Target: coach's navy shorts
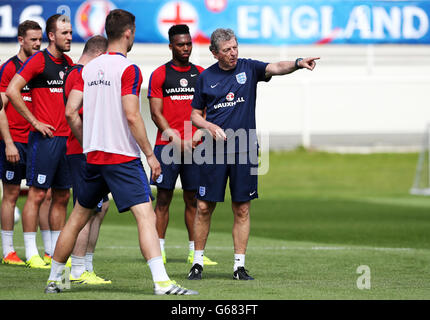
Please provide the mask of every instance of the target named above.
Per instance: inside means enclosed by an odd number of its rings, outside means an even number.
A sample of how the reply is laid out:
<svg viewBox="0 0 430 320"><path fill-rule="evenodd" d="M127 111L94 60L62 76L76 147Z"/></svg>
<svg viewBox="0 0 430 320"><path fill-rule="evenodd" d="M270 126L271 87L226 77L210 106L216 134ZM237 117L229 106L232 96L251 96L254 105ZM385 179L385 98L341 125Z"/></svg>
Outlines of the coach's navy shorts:
<svg viewBox="0 0 430 320"><path fill-rule="evenodd" d="M66 147L67 137L59 136L55 136L52 138L44 138L42 134L38 132L30 132L29 135L27 157L27 170L26 174L27 182L27 186L32 186L44 189L52 188L59 189L67 189L71 188L71 180L66 155Z"/></svg>
<svg viewBox="0 0 430 320"><path fill-rule="evenodd" d="M181 181L182 189L188 191L193 191L197 190L198 184L198 166L194 163L186 164L183 158L179 159L171 163L167 164L163 161L162 157L162 153L163 149L170 150L168 159L173 159L173 148L169 145L157 145L154 149L154 153L161 166L161 174L155 182L151 180L151 184L163 189L174 190L178 176L179 174ZM165 149L166 147L172 150ZM192 157L189 158L192 160Z"/></svg>
<svg viewBox="0 0 430 320"><path fill-rule="evenodd" d="M231 198L233 202L243 202L258 198L258 193L257 189L258 183L258 176L256 172L258 165L250 161L248 152L238 153L219 155L222 161L216 161L216 155L214 155L213 164L204 163L199 165L199 185L196 196L197 199L213 202L224 202L226 185L228 179L230 188Z"/></svg>
<svg viewBox="0 0 430 320"><path fill-rule="evenodd" d="M71 177L72 186L73 190L73 204L75 204L79 188L83 185L84 181L85 168L87 164L85 154L73 154L71 155L67 155L67 160L69 165ZM103 202L109 201L108 195L104 195L103 199L99 199L99 203L97 204L96 211L100 213Z"/></svg>
<svg viewBox="0 0 430 320"><path fill-rule="evenodd" d="M27 148L27 143L23 143L15 142L14 143L19 153L20 159L18 163L12 163L6 160L5 144L3 140L0 140L0 177L5 184L9 184L20 185L22 180L26 178L26 170Z"/></svg>
<svg viewBox="0 0 430 320"><path fill-rule="evenodd" d="M85 166L84 181L78 190L77 197L79 204L85 208L95 208L100 200L110 192L111 192L114 200L119 212L124 212L129 210L132 206L150 201L154 199L151 192L147 177L140 159L136 159L129 162L118 164L102 165L88 164Z"/></svg>

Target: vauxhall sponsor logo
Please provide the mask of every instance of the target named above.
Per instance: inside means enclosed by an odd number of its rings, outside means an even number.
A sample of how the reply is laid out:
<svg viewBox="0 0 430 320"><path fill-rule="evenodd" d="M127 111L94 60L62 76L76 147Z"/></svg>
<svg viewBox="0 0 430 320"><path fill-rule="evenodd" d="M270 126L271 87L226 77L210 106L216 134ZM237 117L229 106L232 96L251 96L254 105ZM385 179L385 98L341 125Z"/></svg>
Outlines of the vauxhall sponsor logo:
<svg viewBox="0 0 430 320"><path fill-rule="evenodd" d="M107 86L111 86L111 82L108 80L93 80L95 81L90 81L88 82L88 86L101 85Z"/></svg>
<svg viewBox="0 0 430 320"><path fill-rule="evenodd" d="M63 80L47 80L47 83L49 86L56 85L62 86L63 84Z"/></svg>
<svg viewBox="0 0 430 320"><path fill-rule="evenodd" d="M193 95L171 95L170 98L172 100L191 100L193 99Z"/></svg>
<svg viewBox="0 0 430 320"><path fill-rule="evenodd" d="M177 93L194 93L194 88L192 87L177 87L175 88L168 88L164 91L166 91L166 94Z"/></svg>
<svg viewBox="0 0 430 320"><path fill-rule="evenodd" d="M245 101L243 97L238 97L235 101L235 96L233 92L229 92L226 96L226 98L227 102L217 103L219 104L214 105L214 109L229 107L233 107L238 103L246 102Z"/></svg>
<svg viewBox="0 0 430 320"><path fill-rule="evenodd" d="M180 83L182 87L170 88L165 89L166 94L169 95L171 100L192 100L193 98L194 88L192 87L185 87L188 85L188 81L186 79L182 79L181 78ZM190 94L180 94L182 93L192 93Z"/></svg>
<svg viewBox="0 0 430 320"><path fill-rule="evenodd" d="M111 86L111 81L107 80L105 80L105 73L103 70L99 70L97 74L98 80L96 80L88 82L88 86L101 85L107 86Z"/></svg>

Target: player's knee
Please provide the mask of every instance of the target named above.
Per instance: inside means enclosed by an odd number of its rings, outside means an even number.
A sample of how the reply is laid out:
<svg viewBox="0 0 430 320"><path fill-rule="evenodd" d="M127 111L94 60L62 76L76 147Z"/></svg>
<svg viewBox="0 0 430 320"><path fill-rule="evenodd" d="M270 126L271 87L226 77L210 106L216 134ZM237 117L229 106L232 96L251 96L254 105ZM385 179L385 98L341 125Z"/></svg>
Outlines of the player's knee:
<svg viewBox="0 0 430 320"><path fill-rule="evenodd" d="M18 185L17 187L13 185L11 187L4 185L3 193L3 197L2 201L5 202L12 204L15 204L19 196L20 192L20 188Z"/></svg>
<svg viewBox="0 0 430 320"><path fill-rule="evenodd" d="M212 214L214 207L215 209L215 204L210 202L202 201L198 201L197 204L197 210L199 215L208 216Z"/></svg>
<svg viewBox="0 0 430 320"><path fill-rule="evenodd" d="M155 211L157 215L168 215L169 213L169 203L158 202L158 200L155 209Z"/></svg>
<svg viewBox="0 0 430 320"><path fill-rule="evenodd" d="M173 193L171 190L158 189L157 194L156 204L157 208L161 211L165 211L168 210L172 199Z"/></svg>
<svg viewBox="0 0 430 320"><path fill-rule="evenodd" d="M63 205L67 205L69 201L70 197L70 193L69 190L56 190L53 194L52 201L55 201L55 203Z"/></svg>
<svg viewBox="0 0 430 320"><path fill-rule="evenodd" d="M238 206L234 211L235 218L241 220L248 220L249 218L249 207L244 205L242 206Z"/></svg>
<svg viewBox="0 0 430 320"><path fill-rule="evenodd" d="M156 215L150 203L140 203L129 208L135 217L139 225L142 223L146 223L155 224L156 219Z"/></svg>
<svg viewBox="0 0 430 320"><path fill-rule="evenodd" d="M185 192L185 190L183 196L184 202L187 208L192 209L196 209L197 207L197 200L195 197L195 192Z"/></svg>
<svg viewBox="0 0 430 320"><path fill-rule="evenodd" d="M28 201L36 203L41 204L44 199L46 194L46 191L47 190L34 187L30 187L29 190L28 197Z"/></svg>

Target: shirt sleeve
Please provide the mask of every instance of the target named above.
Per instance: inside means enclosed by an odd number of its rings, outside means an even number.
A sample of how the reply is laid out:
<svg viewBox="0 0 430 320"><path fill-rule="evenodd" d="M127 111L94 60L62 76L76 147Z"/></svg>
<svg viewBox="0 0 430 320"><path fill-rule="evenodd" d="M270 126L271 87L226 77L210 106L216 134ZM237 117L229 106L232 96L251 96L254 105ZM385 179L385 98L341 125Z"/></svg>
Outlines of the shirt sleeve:
<svg viewBox="0 0 430 320"><path fill-rule="evenodd" d="M129 65L123 73L121 79L121 95L124 96L130 94L131 94L135 95L139 97L140 95L141 86L142 82L143 81L141 72L139 68L135 65Z"/></svg>
<svg viewBox="0 0 430 320"><path fill-rule="evenodd" d="M66 95L68 96L72 90L77 90L83 92L84 87L84 83L82 77L82 72L83 68L75 68L77 69L73 69L66 79L65 90ZM83 108L81 107L79 111L79 115L83 115Z"/></svg>
<svg viewBox="0 0 430 320"><path fill-rule="evenodd" d="M39 74L43 72L45 65L44 57L43 52L39 51L26 60L26 61L17 73L19 74L28 82L32 79Z"/></svg>
<svg viewBox="0 0 430 320"><path fill-rule="evenodd" d="M15 73L15 68L14 63L11 61L13 60L9 60L3 64L0 69L0 92L6 92L6 90L9 84Z"/></svg>
<svg viewBox="0 0 430 320"><path fill-rule="evenodd" d="M272 78L271 77L267 78L266 77L265 73L268 63L256 60L251 60L250 58L249 62L250 61L254 68L257 79L257 81L268 81Z"/></svg>
<svg viewBox="0 0 430 320"><path fill-rule="evenodd" d="M192 108L203 110L206 106L205 97L203 93L203 77L200 75L197 80L196 82L194 96L191 104Z"/></svg>
<svg viewBox="0 0 430 320"><path fill-rule="evenodd" d="M165 66L164 66L157 68L151 75L149 82L148 89L148 93L147 97L163 98L163 89L162 89L165 79Z"/></svg>
<svg viewBox="0 0 430 320"><path fill-rule="evenodd" d="M73 69L67 77L66 79L65 88L65 93L67 98L71 91L75 89L76 90L83 91L83 82L81 74L81 69Z"/></svg>
<svg viewBox="0 0 430 320"><path fill-rule="evenodd" d="M83 92L84 87L84 83L82 77L82 68L81 68L75 72L75 75L73 83L71 90L77 90Z"/></svg>

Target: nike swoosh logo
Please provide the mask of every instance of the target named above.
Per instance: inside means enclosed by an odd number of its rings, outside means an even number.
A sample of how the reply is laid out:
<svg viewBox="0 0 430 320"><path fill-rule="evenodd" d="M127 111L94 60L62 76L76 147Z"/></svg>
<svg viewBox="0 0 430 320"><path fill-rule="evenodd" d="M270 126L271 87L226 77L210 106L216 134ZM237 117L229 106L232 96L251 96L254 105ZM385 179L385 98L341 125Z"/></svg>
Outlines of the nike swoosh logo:
<svg viewBox="0 0 430 320"><path fill-rule="evenodd" d="M193 77L197 76L197 74L190 74L191 77Z"/></svg>
<svg viewBox="0 0 430 320"><path fill-rule="evenodd" d="M256 192L257 191L252 191L254 192L249 193L249 196L253 196Z"/></svg>
<svg viewBox="0 0 430 320"><path fill-rule="evenodd" d="M215 88L219 83L219 82L214 85L211 85L211 88Z"/></svg>

